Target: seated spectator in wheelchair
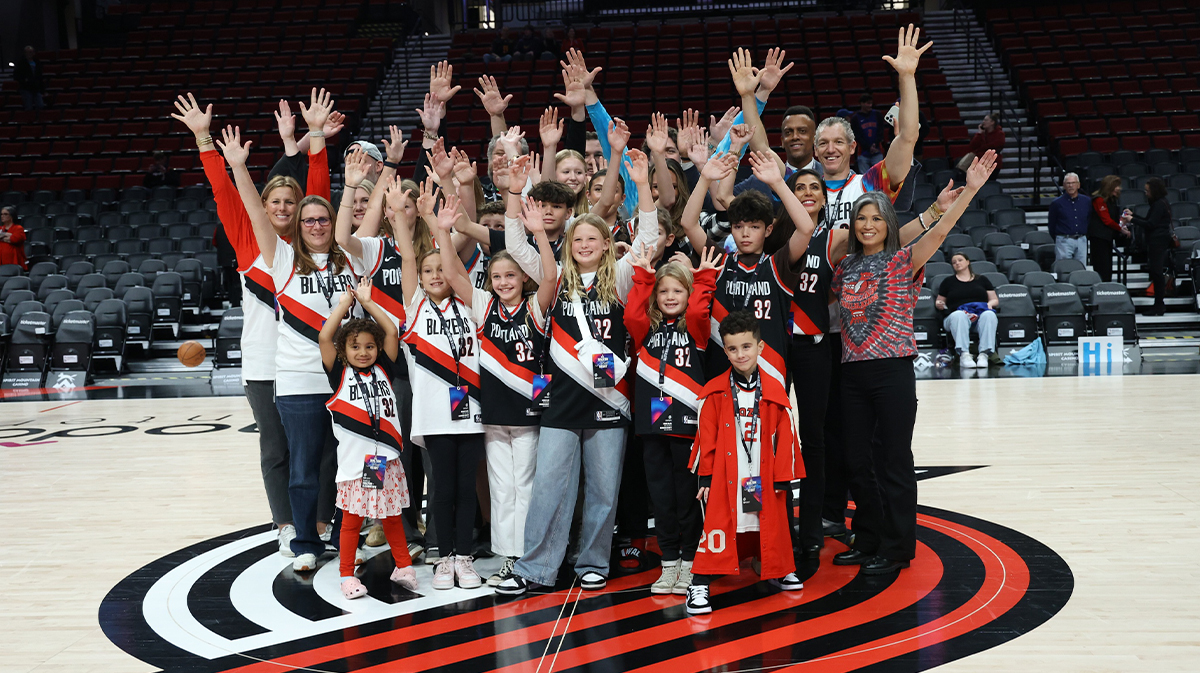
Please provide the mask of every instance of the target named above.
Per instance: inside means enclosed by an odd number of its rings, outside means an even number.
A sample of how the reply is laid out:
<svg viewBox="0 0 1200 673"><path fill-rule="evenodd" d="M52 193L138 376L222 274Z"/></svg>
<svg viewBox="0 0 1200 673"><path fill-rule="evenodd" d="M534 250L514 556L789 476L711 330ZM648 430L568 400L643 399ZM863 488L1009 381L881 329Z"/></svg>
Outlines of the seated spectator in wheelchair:
<svg viewBox="0 0 1200 673"><path fill-rule="evenodd" d="M946 313L943 326L953 337L962 368L987 368L991 357L995 354L996 335L998 318L995 310L999 302L995 289L988 279L973 272L969 259L964 254L953 254L950 262L956 274L944 279L939 289L935 304L938 309ZM978 358L973 360L970 351L970 333L973 329L979 336Z"/></svg>

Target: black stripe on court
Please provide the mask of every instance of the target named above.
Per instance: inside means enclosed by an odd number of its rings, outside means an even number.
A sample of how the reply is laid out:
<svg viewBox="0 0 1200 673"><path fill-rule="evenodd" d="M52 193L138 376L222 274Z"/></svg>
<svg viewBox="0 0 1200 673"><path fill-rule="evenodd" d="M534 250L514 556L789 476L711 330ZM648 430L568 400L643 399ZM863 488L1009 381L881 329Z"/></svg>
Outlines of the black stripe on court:
<svg viewBox="0 0 1200 673"><path fill-rule="evenodd" d="M278 551L278 542L272 541L243 552L208 570L192 585L187 598L188 609L201 625L218 635L231 640L267 633L268 629L249 620L236 610L231 599L231 588L235 579L253 564Z"/></svg>
<svg viewBox="0 0 1200 673"><path fill-rule="evenodd" d="M341 616L343 611L327 602L318 595L313 586L315 571L302 574L294 572L290 564L276 575L272 583L272 594L283 607L305 619L315 621ZM338 563L336 558L329 561L331 563Z"/></svg>

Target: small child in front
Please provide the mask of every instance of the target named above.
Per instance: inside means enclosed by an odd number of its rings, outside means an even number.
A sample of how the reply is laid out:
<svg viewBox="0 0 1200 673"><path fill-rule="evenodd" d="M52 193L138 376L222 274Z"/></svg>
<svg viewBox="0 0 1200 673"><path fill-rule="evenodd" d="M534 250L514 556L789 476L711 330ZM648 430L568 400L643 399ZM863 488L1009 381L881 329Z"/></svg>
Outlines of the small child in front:
<svg viewBox="0 0 1200 673"><path fill-rule="evenodd" d="M761 560L760 576L786 592L804 588L796 575L786 509L786 492L792 480L805 476L792 427L790 401L784 388L773 377L760 375L758 361L764 347L758 320L748 311L733 311L720 323L719 332L732 369L710 381L700 392L699 426L690 459L691 468L699 477L700 487L697 498L705 504L704 528L693 566L693 578L687 594L686 611L690 615L711 613L710 583L720 575L738 574L740 557L757 555Z"/></svg>

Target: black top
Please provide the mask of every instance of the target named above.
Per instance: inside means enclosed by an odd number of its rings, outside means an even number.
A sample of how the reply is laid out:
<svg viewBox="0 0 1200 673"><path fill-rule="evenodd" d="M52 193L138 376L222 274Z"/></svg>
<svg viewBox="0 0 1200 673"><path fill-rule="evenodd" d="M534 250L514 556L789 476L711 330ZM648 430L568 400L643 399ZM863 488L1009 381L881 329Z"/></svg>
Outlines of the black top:
<svg viewBox="0 0 1200 673"><path fill-rule="evenodd" d="M985 277L977 274L974 279L965 282L960 280L955 276L951 275L943 279L938 294L946 299L946 311L952 312L964 304L974 302L987 303L988 299L987 292L995 289L992 283Z"/></svg>
<svg viewBox="0 0 1200 673"><path fill-rule="evenodd" d="M1148 215L1144 218L1134 215L1132 219L1134 224L1144 228L1148 239L1167 239L1171 232L1171 212L1167 199L1163 198L1151 203Z"/></svg>

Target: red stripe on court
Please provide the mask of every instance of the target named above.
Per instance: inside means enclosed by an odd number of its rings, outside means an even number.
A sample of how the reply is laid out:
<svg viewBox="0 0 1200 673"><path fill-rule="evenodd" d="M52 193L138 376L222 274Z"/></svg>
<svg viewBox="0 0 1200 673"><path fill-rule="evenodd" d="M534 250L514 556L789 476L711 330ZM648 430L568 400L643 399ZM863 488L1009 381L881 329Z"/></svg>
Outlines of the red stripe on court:
<svg viewBox="0 0 1200 673"><path fill-rule="evenodd" d="M44 413L52 411L76 404L77 404L84 400L78 400L71 402L47 409L41 410L37 413Z"/></svg>

